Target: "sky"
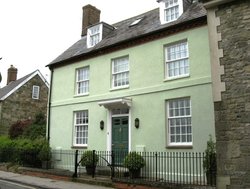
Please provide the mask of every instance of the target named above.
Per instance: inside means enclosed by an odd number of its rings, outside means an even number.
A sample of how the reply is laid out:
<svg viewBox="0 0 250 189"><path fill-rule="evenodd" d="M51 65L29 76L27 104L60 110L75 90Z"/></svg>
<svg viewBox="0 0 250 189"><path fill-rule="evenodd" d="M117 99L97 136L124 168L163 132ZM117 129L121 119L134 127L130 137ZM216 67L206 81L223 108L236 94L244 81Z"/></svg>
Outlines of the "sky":
<svg viewBox="0 0 250 189"><path fill-rule="evenodd" d="M50 71L46 66L53 60L81 38L82 12L82 7L88 4L90 4L101 10L101 16L100 21L103 21L109 24L112 24L148 11L158 7L159 6L156 0L0 0L0 59L0 71L2 75L2 82L0 83L0 87L6 86L7 78L7 71L11 64L18 69L17 79L18 79L38 69L49 82L50 78Z"/></svg>

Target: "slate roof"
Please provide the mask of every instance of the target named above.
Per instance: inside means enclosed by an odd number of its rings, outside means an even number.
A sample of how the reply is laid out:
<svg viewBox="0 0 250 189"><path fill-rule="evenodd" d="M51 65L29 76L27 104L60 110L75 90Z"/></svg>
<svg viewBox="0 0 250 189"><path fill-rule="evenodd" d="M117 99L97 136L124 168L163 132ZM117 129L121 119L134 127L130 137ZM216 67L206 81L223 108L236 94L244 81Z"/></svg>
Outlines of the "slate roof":
<svg viewBox="0 0 250 189"><path fill-rule="evenodd" d="M33 72L15 81L10 82L9 84L2 88L0 88L0 99L1 101L4 100L10 95L23 85L32 78L36 75L38 74L45 83L48 87L49 86L47 81L46 80L42 75L39 70L37 70Z"/></svg>
<svg viewBox="0 0 250 189"><path fill-rule="evenodd" d="M170 23L164 24L160 24L159 13L159 8L150 11L128 19L122 21L112 25L115 29L108 34L104 39L92 48L87 48L86 43L87 38L88 37L84 36L64 52L49 64L46 66L51 66L57 64L66 60L72 59L76 57L80 57L91 53L91 52L100 50L126 41L130 41L136 38L143 37L143 36L152 34L158 31L166 29L182 23L183 23L197 19L197 18L206 17L206 11L201 3L192 3L187 9L177 20ZM138 18L143 17L143 18L138 24L131 27L130 24Z"/></svg>

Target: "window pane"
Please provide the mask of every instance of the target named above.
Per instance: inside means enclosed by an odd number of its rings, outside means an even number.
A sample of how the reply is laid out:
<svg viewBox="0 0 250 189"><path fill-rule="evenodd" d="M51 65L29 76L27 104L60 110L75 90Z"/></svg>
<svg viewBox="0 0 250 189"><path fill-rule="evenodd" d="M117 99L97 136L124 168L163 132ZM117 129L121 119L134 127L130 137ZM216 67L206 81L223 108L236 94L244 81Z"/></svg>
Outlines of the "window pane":
<svg viewBox="0 0 250 189"><path fill-rule="evenodd" d="M78 69L77 72L77 94L81 94L88 93L89 91L89 67L85 67L85 68Z"/></svg>
<svg viewBox="0 0 250 189"><path fill-rule="evenodd" d="M121 57L123 58L114 59L112 64L113 68L112 67L113 73L113 87L117 87L129 85L129 64L128 57Z"/></svg>
<svg viewBox="0 0 250 189"><path fill-rule="evenodd" d="M35 99L39 99L40 86L39 88L39 86L35 86L34 84L32 92L32 98Z"/></svg>
<svg viewBox="0 0 250 189"><path fill-rule="evenodd" d="M178 144L187 143L191 143L192 141L192 130L190 112L191 107L190 99L188 98L184 98L182 99L178 99L172 100L167 103L168 105L169 116L168 119L169 133L170 143Z"/></svg>
<svg viewBox="0 0 250 189"><path fill-rule="evenodd" d="M176 44L166 47L166 59L167 73L167 77L173 77L185 75L189 74L189 66L188 55L187 42L183 42Z"/></svg>
<svg viewBox="0 0 250 189"><path fill-rule="evenodd" d="M88 47L92 47L98 43L100 42L101 38L101 28L100 30L101 25L97 25L95 26L94 26L88 29L87 33L88 37L87 35L88 39Z"/></svg>
<svg viewBox="0 0 250 189"><path fill-rule="evenodd" d="M76 145L80 145L87 144L88 132L88 111L82 111L80 112L76 112L75 115L75 143Z"/></svg>

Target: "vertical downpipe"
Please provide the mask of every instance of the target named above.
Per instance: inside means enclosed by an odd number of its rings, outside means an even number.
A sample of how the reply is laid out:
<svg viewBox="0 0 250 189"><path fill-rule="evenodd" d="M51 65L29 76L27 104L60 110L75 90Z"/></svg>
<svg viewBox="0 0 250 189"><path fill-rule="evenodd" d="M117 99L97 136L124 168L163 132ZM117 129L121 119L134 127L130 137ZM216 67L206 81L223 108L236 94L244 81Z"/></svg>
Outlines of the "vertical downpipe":
<svg viewBox="0 0 250 189"><path fill-rule="evenodd" d="M51 72L50 84L49 93L48 107L48 111L47 126L47 139L49 143L50 141L50 125L51 109L51 97L52 89L53 73L54 71L52 67Z"/></svg>

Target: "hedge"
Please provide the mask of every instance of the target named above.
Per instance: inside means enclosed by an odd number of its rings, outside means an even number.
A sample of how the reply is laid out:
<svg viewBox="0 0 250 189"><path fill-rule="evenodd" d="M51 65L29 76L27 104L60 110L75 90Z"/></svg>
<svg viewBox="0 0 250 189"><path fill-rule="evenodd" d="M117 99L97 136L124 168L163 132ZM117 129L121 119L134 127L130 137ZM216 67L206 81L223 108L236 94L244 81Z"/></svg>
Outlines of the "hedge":
<svg viewBox="0 0 250 189"><path fill-rule="evenodd" d="M33 140L29 139L18 139L12 140L9 138L1 135L0 140L0 162L9 162L16 163L23 166L40 167L41 165L41 160L38 155L41 151L41 149L44 149L44 146L48 147L48 142L44 139L42 138Z"/></svg>

